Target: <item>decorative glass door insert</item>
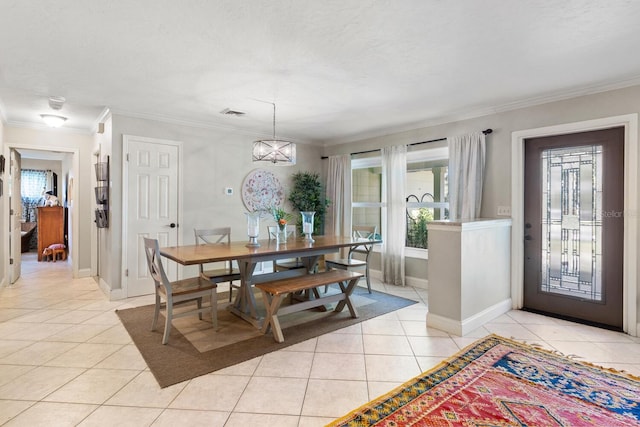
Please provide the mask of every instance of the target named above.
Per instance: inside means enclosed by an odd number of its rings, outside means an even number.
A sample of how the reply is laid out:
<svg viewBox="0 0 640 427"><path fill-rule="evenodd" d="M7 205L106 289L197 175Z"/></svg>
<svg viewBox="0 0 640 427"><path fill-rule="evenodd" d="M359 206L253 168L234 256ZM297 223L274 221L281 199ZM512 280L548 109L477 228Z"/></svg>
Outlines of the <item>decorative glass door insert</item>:
<svg viewBox="0 0 640 427"><path fill-rule="evenodd" d="M540 291L563 295L596 302L603 301L602 280L602 162L603 145L591 145L563 148L544 149L541 154L542 202L542 243L541 276Z"/></svg>

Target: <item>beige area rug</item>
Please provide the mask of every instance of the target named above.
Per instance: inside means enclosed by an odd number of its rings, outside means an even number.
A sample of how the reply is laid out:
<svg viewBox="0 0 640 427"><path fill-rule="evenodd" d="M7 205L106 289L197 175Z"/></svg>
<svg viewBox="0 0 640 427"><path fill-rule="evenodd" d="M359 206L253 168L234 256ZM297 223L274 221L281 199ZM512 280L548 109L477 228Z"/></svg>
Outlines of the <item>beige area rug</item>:
<svg viewBox="0 0 640 427"><path fill-rule="evenodd" d="M164 327L164 316L160 316L158 329L154 332L150 331L153 316L154 306L150 305L116 311L120 319L161 387L166 387L202 375L237 364L261 355L385 314L416 303L415 301L375 291L370 295L365 288L357 286L351 298L358 311L359 317L355 319L351 318L346 307L340 314L332 311L334 304L330 305L328 311L310 310L282 316L281 323L285 340L282 344L275 342L271 333L263 334L250 324L227 311L228 293L219 293L218 328L214 330L210 321L199 321L197 316L189 316L174 320L168 345L161 344ZM260 299L257 294L258 306L262 306Z"/></svg>

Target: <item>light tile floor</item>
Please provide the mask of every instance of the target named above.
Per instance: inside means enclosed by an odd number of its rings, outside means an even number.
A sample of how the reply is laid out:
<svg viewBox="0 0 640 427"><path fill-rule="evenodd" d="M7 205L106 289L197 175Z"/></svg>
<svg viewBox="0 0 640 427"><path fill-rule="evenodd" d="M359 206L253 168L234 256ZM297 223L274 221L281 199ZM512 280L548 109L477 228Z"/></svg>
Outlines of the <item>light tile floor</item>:
<svg viewBox="0 0 640 427"><path fill-rule="evenodd" d="M203 425L210 426L321 426L412 378L486 334L495 333L578 356L587 361L640 375L640 339L617 333L519 311L509 312L464 337L451 336L441 331L426 327L427 292L421 289L392 287L373 281L374 288L421 301L415 305L174 386L161 390L113 310L150 303L153 299L146 297L109 302L91 278L73 279L67 262L37 263L31 253L26 255L21 279L15 285L0 289L0 424L8 426L149 426Z"/></svg>

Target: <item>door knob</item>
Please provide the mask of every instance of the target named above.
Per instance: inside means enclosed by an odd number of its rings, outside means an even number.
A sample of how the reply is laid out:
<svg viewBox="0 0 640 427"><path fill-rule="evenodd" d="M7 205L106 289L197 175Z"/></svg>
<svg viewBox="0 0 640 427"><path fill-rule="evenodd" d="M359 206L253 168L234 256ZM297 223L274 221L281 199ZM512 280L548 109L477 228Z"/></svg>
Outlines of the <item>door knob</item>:
<svg viewBox="0 0 640 427"><path fill-rule="evenodd" d="M177 225L174 223L172 223L168 226L171 228L176 228Z"/></svg>
<svg viewBox="0 0 640 427"><path fill-rule="evenodd" d="M524 238L524 240L532 240L532 237L529 235L525 235Z"/></svg>

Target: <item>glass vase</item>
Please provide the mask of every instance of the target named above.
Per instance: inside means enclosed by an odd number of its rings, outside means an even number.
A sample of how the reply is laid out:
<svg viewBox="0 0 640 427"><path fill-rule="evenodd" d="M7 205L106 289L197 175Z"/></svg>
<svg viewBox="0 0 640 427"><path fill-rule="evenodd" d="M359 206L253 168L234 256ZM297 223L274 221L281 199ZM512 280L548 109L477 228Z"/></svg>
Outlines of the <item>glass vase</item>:
<svg viewBox="0 0 640 427"><path fill-rule="evenodd" d="M287 225L285 224L281 226L279 225L277 226L276 235L276 243L279 244L286 244L287 236Z"/></svg>
<svg viewBox="0 0 640 427"><path fill-rule="evenodd" d="M302 228L304 236L305 241L313 243L314 239L312 237L313 230L314 224L314 219L315 211L303 211L299 213L301 213L302 219Z"/></svg>
<svg viewBox="0 0 640 427"><path fill-rule="evenodd" d="M261 214L260 212L246 212L247 220L247 232L249 239L249 243L246 244L247 247L258 247L261 245L257 240L259 236L259 222Z"/></svg>

